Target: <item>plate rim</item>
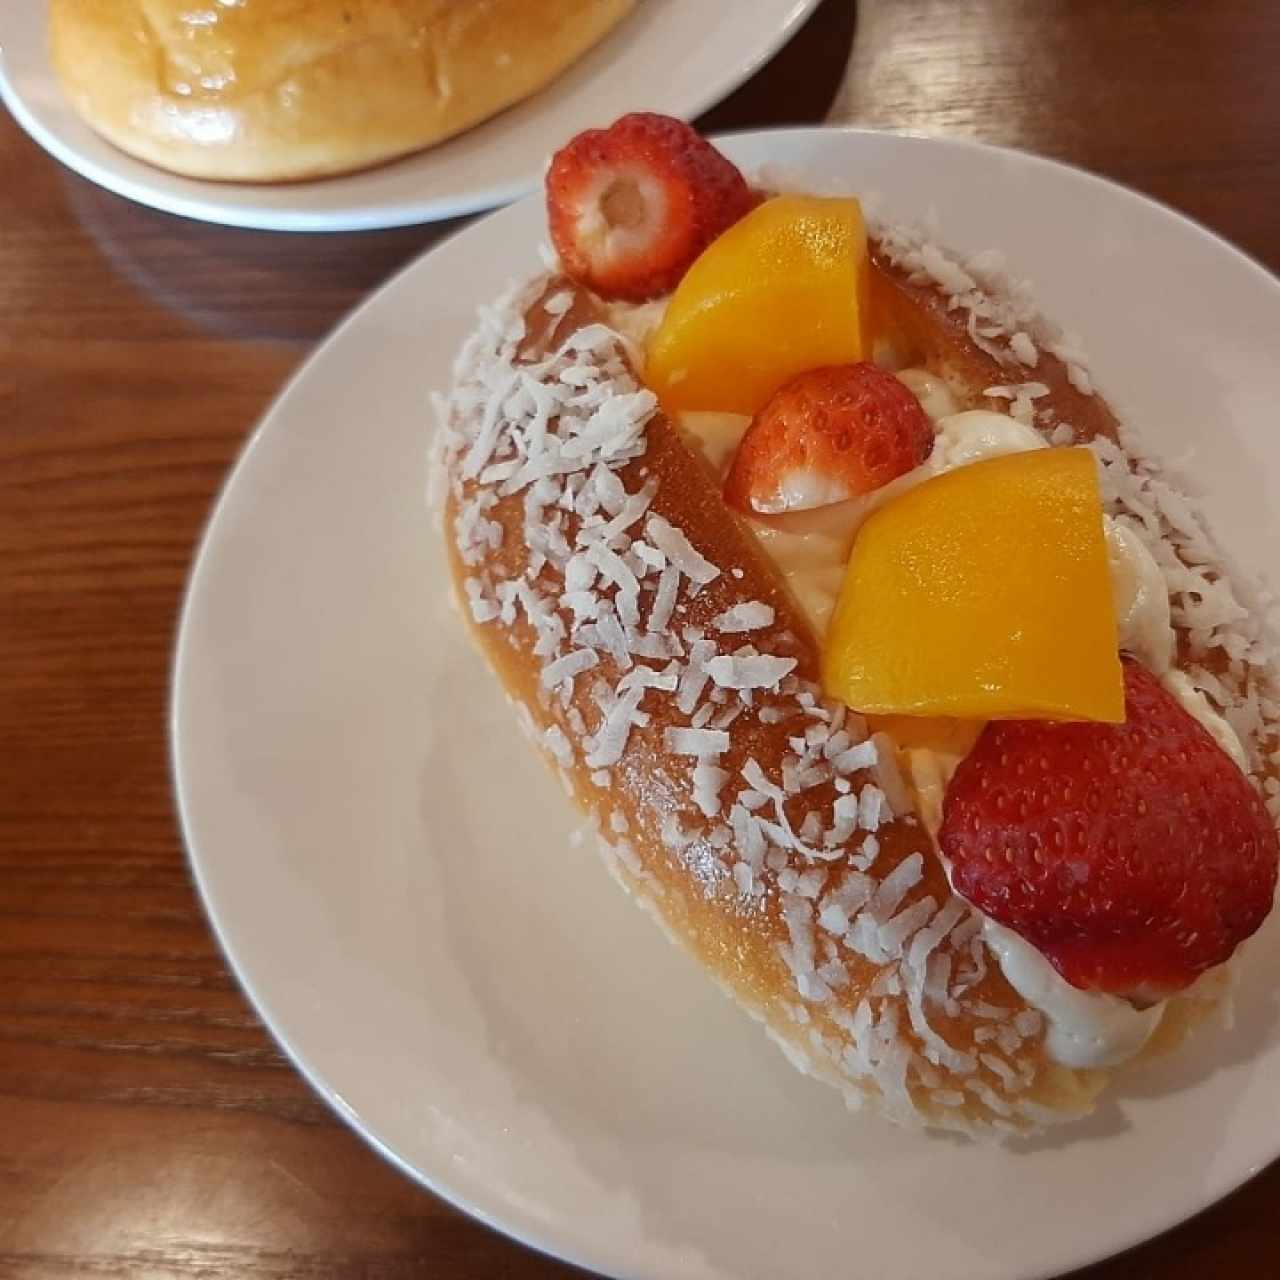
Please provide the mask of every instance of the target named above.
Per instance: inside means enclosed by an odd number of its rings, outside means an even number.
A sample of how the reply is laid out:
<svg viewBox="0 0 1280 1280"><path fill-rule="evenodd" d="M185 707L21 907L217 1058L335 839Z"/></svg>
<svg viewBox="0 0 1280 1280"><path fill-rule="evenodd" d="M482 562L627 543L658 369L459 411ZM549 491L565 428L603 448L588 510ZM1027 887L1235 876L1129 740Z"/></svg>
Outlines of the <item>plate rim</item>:
<svg viewBox="0 0 1280 1280"><path fill-rule="evenodd" d="M143 167L138 178L84 154L55 130L47 128L14 80L4 42L0 39L0 99L30 140L71 172L123 199L173 216L240 229L310 234L364 232L424 225L500 208L534 192L541 181L541 169L455 196L395 206L357 205L342 211L311 211L302 206L279 211L250 204L226 206L206 203L220 188L262 186L264 190L279 190L282 184L229 184L172 173L133 156L101 138L118 162ZM747 60L685 107L667 112L689 122L696 119L727 98L758 72L792 40L823 0L785 0L790 7L778 26ZM300 191L342 180L370 170L289 184ZM192 184L191 192L157 190L146 177ZM476 127L516 112L540 94L541 90L478 123ZM432 147L391 160L388 164L409 164L432 151ZM45 13L49 0L36 0ZM611 30L599 44L614 36Z"/></svg>
<svg viewBox="0 0 1280 1280"><path fill-rule="evenodd" d="M332 1110L367 1145L415 1183L488 1228L536 1252L598 1275L592 1263L568 1251L578 1240L571 1227L560 1242L498 1217L418 1168L348 1106L317 1065L308 1062L281 1032L268 1004L229 945L202 870L191 829L183 786L180 722L182 711L181 689L189 639L189 622L219 522L229 509L229 499L259 440L269 431L296 388L378 301L438 250L538 197L532 192L514 204L491 210L486 216L458 228L411 259L351 308L287 378L245 437L210 506L190 564L178 614L169 673L167 726L171 779L184 852L203 911L225 959L254 1010L285 1056ZM913 130L895 130L853 126L780 126L707 135L717 143L749 142L766 139L785 148L791 142L833 135L896 139L913 145L938 146L1013 157L1038 167L1065 171L1183 225L1185 231L1207 238L1219 252L1224 250L1275 293L1280 312L1280 274L1197 219L1139 190L1072 163L1021 149L964 138L950 138ZM1069 1263L1071 1272L1125 1255L1200 1217L1270 1168L1280 1157L1280 1135L1272 1154L1255 1166L1233 1173L1196 1198L1196 1208L1168 1210L1158 1221L1110 1244L1089 1247ZM1049 1280L1064 1274L1056 1268L1020 1272L1020 1280ZM649 1270L615 1269L608 1275L650 1277Z"/></svg>

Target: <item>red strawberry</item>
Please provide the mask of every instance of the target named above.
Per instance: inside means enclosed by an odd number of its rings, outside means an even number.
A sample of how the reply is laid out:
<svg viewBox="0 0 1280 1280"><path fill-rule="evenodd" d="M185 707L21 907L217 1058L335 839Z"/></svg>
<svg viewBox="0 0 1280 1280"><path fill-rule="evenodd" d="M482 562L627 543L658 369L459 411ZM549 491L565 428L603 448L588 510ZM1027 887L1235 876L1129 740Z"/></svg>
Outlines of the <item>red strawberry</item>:
<svg viewBox="0 0 1280 1280"><path fill-rule="evenodd" d="M924 462L932 450L935 431L916 398L897 378L867 363L818 368L797 376L777 391L755 418L740 443L724 488L727 501L744 511L768 514L819 507L875 490Z"/></svg>
<svg viewBox="0 0 1280 1280"><path fill-rule="evenodd" d="M553 157L545 180L550 233L567 275L606 298L641 302L672 290L692 262L718 234L752 208L756 200L739 170L684 122L658 114L636 113L624 116L607 129L581 132Z"/></svg>
<svg viewBox="0 0 1280 1280"><path fill-rule="evenodd" d="M1272 907L1280 850L1275 829L1254 786L1205 730L1139 664L1124 659L1127 723L1116 725L1009 721L990 723L948 787L939 842L958 894L1038 948L1068 982L1079 988L1153 1000L1185 987L1205 970L1226 960L1260 925Z"/></svg>

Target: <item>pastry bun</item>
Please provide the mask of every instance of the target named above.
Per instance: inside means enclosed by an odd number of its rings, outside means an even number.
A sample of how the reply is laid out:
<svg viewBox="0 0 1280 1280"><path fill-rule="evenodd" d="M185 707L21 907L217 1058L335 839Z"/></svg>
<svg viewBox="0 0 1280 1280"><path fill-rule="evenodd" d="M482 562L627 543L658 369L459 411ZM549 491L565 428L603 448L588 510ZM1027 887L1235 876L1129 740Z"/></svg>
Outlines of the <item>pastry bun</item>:
<svg viewBox="0 0 1280 1280"><path fill-rule="evenodd" d="M200 9L180 0L52 0L50 37L54 67L76 110L97 132L133 156L179 174L206 179L272 182L342 174L390 160L446 139L539 90L610 31L630 10L635 0L252 0Z"/></svg>
<svg viewBox="0 0 1280 1280"><path fill-rule="evenodd" d="M1003 973L977 913L953 894L890 734L822 696L819 638L755 533L724 502L715 473L638 382L629 352L597 298L551 274L488 309L458 360L452 394L438 405L443 519L454 584L475 638L533 740L597 829L606 863L618 880L740 1005L758 1019L796 1067L838 1088L851 1106L870 1106L898 1121L985 1135L1020 1135L1088 1112L1110 1076L1110 1066L1068 1066L1050 1042L1044 1009L1030 1005ZM882 242L872 242L872 295L897 350L947 383L960 405L974 408L1021 378L1015 356L979 345L936 287L897 266ZM1123 458L1111 409L1062 358L1043 350L1037 362L1036 411ZM1173 1049L1219 1003L1230 985L1228 965L1171 999L1141 1056Z"/></svg>
<svg viewBox="0 0 1280 1280"><path fill-rule="evenodd" d="M852 1106L870 1103L898 1120L977 1132L1017 1131L1087 1112L1106 1075L1060 1068L1044 1054L1042 1020L983 959L976 921L951 890L918 822L889 745L870 739L864 721L821 698L818 639L757 540L723 502L714 475L661 412L649 409L593 297L554 276L490 316L465 353L442 433L446 537L455 584L478 641L530 733L597 828L611 872L742 1006L754 1015L800 1069L839 1088ZM619 438L630 437L609 460L618 486L600 510L647 544L642 554L683 567L641 577L637 620L623 607L595 641L618 652L550 661L551 642L572 625L554 606L586 578L542 539L576 545L604 467L591 457L582 473L569 472L567 509L557 504L563 472L544 487L518 488L498 440L510 430L502 404L557 393L557 384L579 385L588 405L605 393L619 406ZM834 944L815 916L828 908L866 916L865 954ZM706 651L742 655L744 642L788 673L768 686L738 692L757 660L726 657L707 679ZM925 1009L926 967L936 948L965 998ZM907 947L905 929L916 916L932 940ZM758 874L734 858L755 840ZM602 554L603 576L628 572ZM704 733L715 760L699 759ZM796 766L801 737L813 746Z"/></svg>

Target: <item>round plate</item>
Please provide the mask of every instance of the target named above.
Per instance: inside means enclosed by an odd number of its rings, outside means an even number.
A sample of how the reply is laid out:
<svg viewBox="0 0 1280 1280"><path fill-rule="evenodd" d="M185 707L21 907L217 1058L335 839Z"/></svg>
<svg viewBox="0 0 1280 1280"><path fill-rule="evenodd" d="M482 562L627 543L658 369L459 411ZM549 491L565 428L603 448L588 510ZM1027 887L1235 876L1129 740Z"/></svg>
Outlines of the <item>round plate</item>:
<svg viewBox="0 0 1280 1280"><path fill-rule="evenodd" d="M183 178L134 159L99 137L76 115L62 94L52 70L46 40L48 0L18 0L0 12L0 97L33 139L69 168L119 195L171 213L234 226L293 231L359 230L421 223L472 212L512 200L537 186L546 156L571 135L587 126L606 124L630 110L646 109L691 119L711 107L754 73L786 42L816 5L818 0L752 0L729 11L723 0L639 0L635 10L601 43L538 94L449 141L398 162L343 177L278 185L218 183Z"/></svg>
<svg viewBox="0 0 1280 1280"><path fill-rule="evenodd" d="M530 198L470 228L414 264L357 311L299 373L255 435L221 499L193 576L177 654L173 722L178 793L196 875L223 945L258 1009L317 1089L374 1145L437 1192L519 1239L606 1273L659 1280L786 1279L857 1271L891 1280L1039 1277L1094 1260L1169 1227L1235 1187L1278 1153L1280 1042L1273 991L1280 939L1273 927L1252 944L1234 1031L1207 1030L1180 1056L1131 1076L1090 1121L1008 1149L907 1132L846 1110L836 1093L795 1073L769 1041L616 888L588 843L570 842L577 818L529 745L450 606L440 536L423 502L429 390L443 387L476 305L536 268L542 205ZM1193 456L1209 519L1247 569L1273 562L1280 542L1280 375L1271 340L1280 329L1280 284L1205 230L1141 197L1051 161L973 145L851 131L802 130L732 137L723 145L746 168L769 164L817 187L880 192L886 211L904 220L937 210L945 240L958 249L1003 248L1013 269L1034 277L1045 312L1086 337L1098 383L1165 456Z"/></svg>

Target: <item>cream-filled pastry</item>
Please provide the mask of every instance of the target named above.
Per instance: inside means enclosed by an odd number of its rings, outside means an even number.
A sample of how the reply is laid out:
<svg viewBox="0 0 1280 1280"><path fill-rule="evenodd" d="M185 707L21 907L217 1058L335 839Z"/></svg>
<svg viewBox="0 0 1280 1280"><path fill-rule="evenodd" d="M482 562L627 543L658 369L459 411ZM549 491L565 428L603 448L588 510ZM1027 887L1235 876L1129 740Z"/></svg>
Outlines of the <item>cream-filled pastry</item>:
<svg viewBox="0 0 1280 1280"><path fill-rule="evenodd" d="M473 633L534 739L596 827L609 869L804 1071L903 1122L989 1133L1021 1133L1087 1112L1116 1066L1177 1042L1220 999L1237 949L1270 911L1276 881L1277 833L1263 796L1274 741L1267 656L1220 568L1189 552L1205 540L1150 461L1139 461L1089 376L1078 349L968 265L902 227L865 224L858 200L755 193L727 160L677 121L642 115L576 138L554 157L547 178L549 224L561 264L486 309L440 405L439 468L451 565Z"/></svg>

